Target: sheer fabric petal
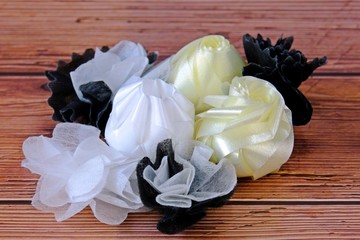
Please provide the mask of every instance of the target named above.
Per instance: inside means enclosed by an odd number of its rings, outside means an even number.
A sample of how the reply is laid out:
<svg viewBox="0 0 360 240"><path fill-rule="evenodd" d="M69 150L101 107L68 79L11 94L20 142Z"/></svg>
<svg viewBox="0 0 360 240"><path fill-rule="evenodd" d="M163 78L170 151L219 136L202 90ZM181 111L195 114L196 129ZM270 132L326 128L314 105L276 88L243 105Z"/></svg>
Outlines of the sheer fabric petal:
<svg viewBox="0 0 360 240"><path fill-rule="evenodd" d="M58 221L62 221L74 215L90 204L94 214L100 221L110 224L119 224L124 220L129 212L142 210L143 205L139 196L137 183L134 178L136 167L140 157L136 155L128 157L106 145L99 137L100 131L94 127L75 123L59 123L54 130L52 139L41 136L28 138L23 145L25 159L21 165L40 175L36 191L32 203L36 208L53 213Z"/></svg>
<svg viewBox="0 0 360 240"><path fill-rule="evenodd" d="M79 99L86 102L87 101L80 90L80 86L89 82L104 81L109 87L114 94L116 93L121 86L123 84L132 76L139 76L142 74L149 63L145 49L139 44L128 41L122 41L106 52L103 52L98 49L96 49L94 58L91 60L81 65L74 71L70 73L74 88Z"/></svg>
<svg viewBox="0 0 360 240"><path fill-rule="evenodd" d="M140 195L142 200L146 206L153 207L161 210L164 215L159 221L157 227L161 232L172 234L181 231L195 223L205 216L207 208L212 207L221 207L231 196L237 183L236 170L229 160L224 159L217 164L210 162L209 159L212 154L213 150L209 147L202 143L193 141L183 141L174 145L175 151L174 152L171 140L168 139L158 144L156 160L153 164L147 157L140 161L137 167L137 173L139 184Z"/></svg>

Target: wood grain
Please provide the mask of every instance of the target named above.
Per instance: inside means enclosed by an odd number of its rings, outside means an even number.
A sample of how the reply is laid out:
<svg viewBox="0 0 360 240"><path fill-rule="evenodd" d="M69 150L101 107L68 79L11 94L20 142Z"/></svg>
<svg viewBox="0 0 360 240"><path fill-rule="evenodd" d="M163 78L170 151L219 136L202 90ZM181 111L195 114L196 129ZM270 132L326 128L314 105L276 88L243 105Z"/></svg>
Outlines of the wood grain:
<svg viewBox="0 0 360 240"><path fill-rule="evenodd" d="M25 73L32 72L41 72L53 66L60 59L67 60L72 52L82 52L85 48L107 45L112 45L123 39L131 39L141 43L151 51L159 51L163 57L174 53L186 43L200 36L212 33L221 33L227 36L242 53L242 36L246 33L255 34L260 33L275 40L282 35L286 36L295 35L294 47L302 50L308 58L319 57L327 55L329 59L329 64L318 71L324 73L345 73L354 72L359 73L358 63L360 54L360 47L358 43L359 31L359 18L360 1L330 1L326 0L310 1L286 1L282 0L272 1L263 0L259 1L215 1L211 0L179 1L154 0L148 1L106 1L106 5L96 0L82 1L62 1L40 0L17 1L1 1L0 6L0 31L2 36L0 40L0 51L2 55L0 62L0 73L17 72Z"/></svg>
<svg viewBox="0 0 360 240"><path fill-rule="evenodd" d="M46 88L47 81L42 71L55 69L58 60L68 60L72 52L83 52L86 48L113 44L125 38L142 43L150 51L159 50L162 58L168 56L193 39L207 34L220 33L228 37L244 57L241 38L246 32L255 35L259 33L274 40L282 35L295 37L294 47L301 50L308 58L328 56L328 64L320 69L300 88L312 103L314 108L313 118L307 126L295 127L295 146L292 156L280 171L255 181L240 178L232 199L222 208L209 210L207 217L186 231L170 237L180 239L360 239L360 43L360 0L338 1L318 0L314 1L262 0L257 1L173 0L144 0L140 1L110 0L105 2L97 0L14 0L0 1L0 239L20 239L164 239L170 238L156 230L156 223L160 216L157 212L131 214L121 226L110 226L99 223L88 208L65 222L56 223L52 215L34 209L29 203L34 193L38 176L21 167L23 156L21 146L26 137L42 135L50 136L56 123L51 120L52 109L46 104L50 93Z"/></svg>
<svg viewBox="0 0 360 240"><path fill-rule="evenodd" d="M93 217L89 209L85 210L71 219L61 223L55 222L52 214L45 214L35 210L31 206L22 204L15 205L2 205L0 207L0 220L1 224L0 233L2 239L20 237L42 239L56 238L65 239L75 238L86 239L166 239L170 237L176 239L190 238L195 239L288 239L355 239L360 233L360 205L354 205L280 205L227 205L221 208L212 209L204 219L194 226L179 234L170 236L161 233L155 228L160 215L156 212L130 214L125 222L119 226L111 226L100 223Z"/></svg>
<svg viewBox="0 0 360 240"><path fill-rule="evenodd" d="M303 84L302 89L314 105L314 113L312 121L307 126L295 127L295 145L293 153L290 159L279 172L255 181L247 179L239 179L238 188L232 200L241 201L264 199L354 199L359 198L360 190L360 175L358 170L360 166L360 124L359 120L360 106L360 77L313 77ZM43 76L34 76L30 77L20 76L18 77L0 77L0 88L5 99L0 105L0 132L0 136L4 143L0 145L2 160L0 164L0 186L2 190L1 199L20 199L29 200L34 193L37 176L20 167L22 158L21 143L29 136L45 135L50 137L55 123L51 119L52 109L45 103L50 94L44 87L48 80ZM11 128L8 127L11 121Z"/></svg>

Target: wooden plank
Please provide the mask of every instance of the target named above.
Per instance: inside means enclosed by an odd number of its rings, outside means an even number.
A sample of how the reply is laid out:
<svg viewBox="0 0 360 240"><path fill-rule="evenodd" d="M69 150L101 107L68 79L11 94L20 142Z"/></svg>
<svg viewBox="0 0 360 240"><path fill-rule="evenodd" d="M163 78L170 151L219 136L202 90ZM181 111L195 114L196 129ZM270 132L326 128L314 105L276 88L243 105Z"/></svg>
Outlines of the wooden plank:
<svg viewBox="0 0 360 240"><path fill-rule="evenodd" d="M214 33L221 33L227 36L239 50L243 54L241 37L246 33L256 34L260 33L275 40L281 35L295 35L294 47L303 51L308 58L319 57L327 54L329 60L329 64L318 70L322 73L359 73L360 47L358 43L358 29L360 1L329 1L325 0L311 1L286 1L282 0L268 1L264 0L255 2L246 0L234 1L215 1L211 0L201 1L167 1L163 0L141 1L109 1L105 4L101 1L92 0L88 1L69 1L33 0L29 1L17 0L15 1L1 1L0 6L0 73L9 73L16 72L27 73L40 72L53 67L59 59L67 60L72 52L83 52L86 48L107 45L112 45L123 39L130 39L141 43L151 51L157 50L164 57L174 53L187 42L204 35Z"/></svg>
<svg viewBox="0 0 360 240"><path fill-rule="evenodd" d="M317 71L313 78L302 85L301 89L308 96L314 107L313 119L307 126L295 127L295 147L292 156L279 172L257 180L240 179L233 197L225 207L209 210L207 217L185 232L171 236L175 238L208 239L360 239L360 176L359 172L360 140L360 67L359 23L360 1L338 1L318 0L314 1L262 0L255 1L207 0L144 0L138 1L110 0L105 2L96 0L53 1L49 0L14 0L0 2L0 197L0 239L47 239L166 239L170 238L156 230L156 224L160 216L157 212L131 214L121 226L111 226L99 223L88 208L65 222L57 223L52 215L34 209L30 204L38 176L19 166L23 157L21 145L28 136L41 135L50 136L55 123L51 119L52 109L45 103L50 94L43 85L48 82L41 72L54 69L58 59L68 60L72 52L81 52L90 47L114 44L121 39L128 39L142 43L150 51L159 50L162 58L174 53L186 43L205 34L220 33L228 37L244 56L241 38L246 32L255 35L259 33L274 40L281 35L295 35L294 47L299 49L309 58L328 55L329 63Z"/></svg>
<svg viewBox="0 0 360 240"><path fill-rule="evenodd" d="M172 236L177 239L189 238L194 239L313 239L355 239L360 236L360 205L309 205L226 205L221 208L210 209L206 217L186 231ZM130 214L123 224L116 226L105 225L97 221L88 208L70 219L60 223L55 221L52 214L44 214L27 204L20 204L14 205L0 204L0 234L3 239L17 238L38 239L60 238L65 239L128 239L132 238L139 239L166 239L170 237L157 231L156 224L160 216L156 211L145 213Z"/></svg>
<svg viewBox="0 0 360 240"><path fill-rule="evenodd" d="M257 199L358 199L360 191L360 175L358 170L360 166L360 128L359 124L360 104L360 77L314 77L306 82L301 87L314 105L314 115L312 120L307 126L295 127L295 147L292 156L279 172L255 181L247 179L239 179L237 190L234 195L235 201L245 201ZM37 176L20 167L21 161L23 157L21 147L23 141L29 136L45 135L50 136L55 123L51 119L52 109L47 105L46 101L50 94L43 86L47 81L45 77L39 76L1 76L0 81L0 93L2 97L0 104L0 135L1 139L0 150L0 187L1 191L0 199L5 200L18 199L29 200L34 193Z"/></svg>

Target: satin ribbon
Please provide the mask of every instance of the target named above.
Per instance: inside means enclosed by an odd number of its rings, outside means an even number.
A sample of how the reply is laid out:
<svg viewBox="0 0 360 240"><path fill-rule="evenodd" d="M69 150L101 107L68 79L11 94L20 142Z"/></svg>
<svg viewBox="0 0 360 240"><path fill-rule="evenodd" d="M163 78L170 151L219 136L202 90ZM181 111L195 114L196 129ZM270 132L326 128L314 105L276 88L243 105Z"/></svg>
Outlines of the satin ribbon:
<svg viewBox="0 0 360 240"><path fill-rule="evenodd" d="M250 176L256 179L279 169L290 157L293 147L294 138L293 129L291 123L291 111L287 108L281 95L272 84L263 80L248 76L246 77L235 77L231 84L228 96L206 96L203 101L213 107L207 111L197 115L197 119L195 125L195 139L205 143L214 149L214 153L211 159L214 162L218 162L223 158L231 159L236 168L238 177L243 177Z"/></svg>
<svg viewBox="0 0 360 240"><path fill-rule="evenodd" d="M236 76L241 76L242 69L244 62L236 49L231 45L229 41L222 36L218 35L209 35L193 41L185 46L170 59L170 73L166 75L166 81L170 83L174 84L175 88L188 98L194 104L196 113L203 112L211 107L203 102L203 98L208 95L223 94L227 94L231 80Z"/></svg>

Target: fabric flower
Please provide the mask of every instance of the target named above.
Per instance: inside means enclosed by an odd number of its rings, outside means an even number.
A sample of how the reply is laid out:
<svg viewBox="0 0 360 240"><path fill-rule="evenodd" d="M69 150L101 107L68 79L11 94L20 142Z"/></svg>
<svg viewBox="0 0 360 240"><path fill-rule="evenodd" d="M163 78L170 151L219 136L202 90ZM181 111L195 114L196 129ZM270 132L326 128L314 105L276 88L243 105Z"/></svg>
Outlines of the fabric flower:
<svg viewBox="0 0 360 240"><path fill-rule="evenodd" d="M88 49L81 55L74 53L72 56L72 60L68 63L60 61L56 71L46 71L45 74L50 81L49 86L51 90L52 94L48 101L49 105L54 109L53 120L64 122L76 122L95 126L104 131L105 126L111 110L111 102L113 95L114 85L118 84L134 72L138 74L135 60L137 55L142 59L138 61L141 65L146 61L143 57L143 48L135 43L125 41L120 43L110 50L107 46L99 50ZM149 53L147 56L149 63L148 68L157 58L157 53ZM75 86L71 78L70 73L75 77ZM119 74L119 81L114 80L116 74ZM131 60L123 61L127 56ZM121 66L123 71L120 74ZM128 62L130 66L125 66Z"/></svg>
<svg viewBox="0 0 360 240"><path fill-rule="evenodd" d="M194 123L194 107L192 103L172 86L159 79L143 79L135 77L129 81L134 82L123 87L117 93L113 102L113 109L110 115L105 131L105 137L108 144L118 150L130 155L135 151L143 152L145 156L154 156L157 143L167 138L173 138L178 140L185 139L192 139Z"/></svg>
<svg viewBox="0 0 360 240"><path fill-rule="evenodd" d="M203 100L214 108L198 115L195 125L195 139L205 143L214 149L214 153L211 160L218 163L223 157L231 159L236 168L238 177L252 176L254 180L277 170L288 160L292 152L294 139L293 130L291 123L291 111L287 108L281 95L272 84L266 81L249 76L245 77L235 77L231 84L228 96L208 96Z"/></svg>
<svg viewBox="0 0 360 240"><path fill-rule="evenodd" d="M89 82L98 81L104 81L109 87L114 94L116 93L121 86L123 84L132 76L141 76L149 62L145 49L139 44L129 41L121 41L108 51L106 53L96 48L94 58L87 62L81 65L74 71L70 73L73 85L77 95L81 100L86 101L86 100L80 90L80 86Z"/></svg>
<svg viewBox="0 0 360 240"><path fill-rule="evenodd" d="M210 107L203 102L203 98L208 95L227 94L230 82L236 76L241 76L242 70L244 63L240 55L227 39L219 35L209 35L196 40L188 44L173 56L169 62L170 66L166 81L173 84L177 90L186 96L195 106L196 113L203 112Z"/></svg>
<svg viewBox="0 0 360 240"><path fill-rule="evenodd" d="M68 122L78 122L87 123L91 121L88 114L91 108L91 104L87 102L82 102L77 96L71 81L70 72L75 70L77 68L82 64L88 61L94 57L95 51L92 49L88 49L81 55L73 53L71 62L67 63L59 60L58 66L56 71L46 71L45 74L50 81L49 86L51 90L52 94L48 101L49 105L54 109L53 120L57 121ZM100 51L108 51L108 47L103 47Z"/></svg>
<svg viewBox="0 0 360 240"><path fill-rule="evenodd" d="M243 36L243 43L246 55L249 64L244 68L243 75L254 76L268 81L274 85L281 94L282 94L286 104L292 112L292 121L294 125L304 125L310 121L312 114L312 108L311 104L302 93L298 89L301 83L309 77L315 69L327 63L327 57L315 58L312 61L308 62L304 55L299 51L294 49L290 50L293 41L293 37L283 38L279 39L274 46L271 43L270 39L264 40L262 36L259 34L256 39L248 34Z"/></svg>
<svg viewBox="0 0 360 240"><path fill-rule="evenodd" d="M23 151L26 159L22 162L22 166L41 176L38 182L36 192L31 203L38 209L54 213L57 220L62 221L71 217L89 205L97 218L102 222L109 224L119 224L124 221L127 216L128 212L140 211L143 207L138 191L135 169L139 160L139 156L127 157L111 148L99 139L100 131L94 127L75 123L59 123L54 130L52 139L41 136L28 138L23 145Z"/></svg>
<svg viewBox="0 0 360 240"><path fill-rule="evenodd" d="M146 206L160 209L164 214L157 227L161 232L171 234L179 232L195 223L205 216L207 207L218 207L222 205L230 198L237 183L236 173L234 167L230 162L225 160L221 161L217 164L210 162L209 159L212 153L212 149L201 143L189 142L182 142L175 146L175 153L174 153L171 140L169 139L158 144L156 160L154 164L146 156L138 165L137 172L140 195L143 202Z"/></svg>

